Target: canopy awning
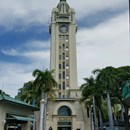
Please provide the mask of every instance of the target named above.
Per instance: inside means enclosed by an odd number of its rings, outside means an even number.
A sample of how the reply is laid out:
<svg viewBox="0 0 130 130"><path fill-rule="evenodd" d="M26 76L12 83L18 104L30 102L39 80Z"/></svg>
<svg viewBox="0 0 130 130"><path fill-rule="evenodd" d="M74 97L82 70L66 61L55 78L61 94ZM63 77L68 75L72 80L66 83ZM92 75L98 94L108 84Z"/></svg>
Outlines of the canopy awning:
<svg viewBox="0 0 130 130"><path fill-rule="evenodd" d="M35 119L28 117L21 116L13 115L9 115L11 116L5 119L9 120L13 120L24 121L35 121Z"/></svg>

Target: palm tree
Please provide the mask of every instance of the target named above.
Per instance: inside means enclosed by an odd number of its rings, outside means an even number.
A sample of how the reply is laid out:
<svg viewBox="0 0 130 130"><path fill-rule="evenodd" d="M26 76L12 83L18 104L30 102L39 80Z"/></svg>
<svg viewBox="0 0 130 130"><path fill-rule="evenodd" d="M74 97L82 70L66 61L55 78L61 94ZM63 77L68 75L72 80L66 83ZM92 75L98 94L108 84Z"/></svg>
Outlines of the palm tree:
<svg viewBox="0 0 130 130"><path fill-rule="evenodd" d="M34 79L33 85L35 86L35 90L37 94L37 95L41 95L41 102L42 104L44 99L44 110L42 110L40 111L45 113L43 113L41 113L40 126L40 130L46 130L46 112L47 102L47 98L50 94L51 97L53 94L52 92L54 92L54 89L53 88L57 86L57 84L54 78L53 77L52 73L55 71L48 71L47 69L44 71L37 69L33 71L33 76L35 77L35 81ZM42 120L43 114L44 114L43 122L43 126L42 125ZM43 108L43 106L40 107ZM43 127L44 126L44 129Z"/></svg>
<svg viewBox="0 0 130 130"><path fill-rule="evenodd" d="M24 83L23 87L19 89L19 92L17 96L16 97L16 98L26 102L30 104L37 105L39 105L34 103L37 103L37 99L35 95L35 91L33 87L33 81L29 81L25 83Z"/></svg>
<svg viewBox="0 0 130 130"><path fill-rule="evenodd" d="M105 91L109 91L112 98L113 96L114 100L117 100L118 102L119 104L119 102L124 106L125 110L125 129L128 130L129 130L129 124L128 109L130 106L127 105L125 101L124 99L123 101L122 92L122 87L124 83L128 80L130 80L130 66L121 66L123 67L115 68L111 67L107 67L101 70L97 77L98 81L104 86L106 86L103 88L107 90Z"/></svg>
<svg viewBox="0 0 130 130"><path fill-rule="evenodd" d="M82 90L80 102L83 102L84 103L86 107L90 107L92 104L93 108L93 115L94 113L93 117L94 115L93 121L94 119L94 129L96 130L98 129L97 116L96 111L96 107L99 109L101 109L101 104L102 100L101 102L101 97L99 89L97 89L98 87L96 83L94 78L92 76L89 78L84 78L85 82L85 83L81 85L81 90Z"/></svg>
<svg viewBox="0 0 130 130"><path fill-rule="evenodd" d="M101 112L102 116L103 115L105 114L102 114L102 109L101 105L97 106L99 105L97 104L101 104L101 100L96 100L97 99L101 99L99 97L104 94L104 92L107 92L107 98L108 110L112 109L111 108L111 104L113 106L119 103L125 108L125 129L128 130L129 130L129 128L128 121L129 123L128 109L130 106L130 105L126 104L125 100L123 100L122 93L122 87L124 83L128 80L130 80L130 66L125 66L117 68L115 68L110 66L102 69L97 69L93 71L94 77L96 78L85 78L85 82L87 82L81 86L82 93L81 97L82 95L81 101L84 102L88 101L88 100L85 99L89 99L89 101L89 103L92 99L92 95L97 96L98 96L98 98L95 97L95 98L96 107L98 107ZM112 124L111 127L113 130L113 119L111 114L110 116L110 111L108 114L109 118L111 119L109 120L111 123L109 124ZM94 84L92 84L92 81L94 81ZM110 103L110 99L111 97L111 101ZM112 111L111 113L112 114ZM111 118L110 117L111 116Z"/></svg>
<svg viewBox="0 0 130 130"><path fill-rule="evenodd" d="M119 87L119 85L117 81L116 76L115 77L116 72L115 68L111 67L107 67L101 70L99 69L94 70L93 73L96 74L95 83L98 88L95 92L97 93L95 94L103 94L106 90L107 92L107 96L108 112L109 119L110 129L113 130L114 128L114 124L113 120L111 107L110 96L108 92L108 90L110 91L111 89L111 92L116 91ZM102 109L100 104L102 103L99 101L101 100L97 101L100 102L100 103L97 103L98 104L99 104L99 111L100 110ZM97 98L99 99L101 99L99 98Z"/></svg>
<svg viewBox="0 0 130 130"><path fill-rule="evenodd" d="M97 82L99 82L102 87L103 85L104 90L106 91L107 97L108 111L109 121L110 129L113 130L114 130L114 123L112 113L111 104L110 97L110 93L113 93L113 91L117 91L118 93L119 85L119 84L117 80L115 74L116 76L116 72L115 68L111 67L106 67L105 69L99 70L100 72L97 76Z"/></svg>

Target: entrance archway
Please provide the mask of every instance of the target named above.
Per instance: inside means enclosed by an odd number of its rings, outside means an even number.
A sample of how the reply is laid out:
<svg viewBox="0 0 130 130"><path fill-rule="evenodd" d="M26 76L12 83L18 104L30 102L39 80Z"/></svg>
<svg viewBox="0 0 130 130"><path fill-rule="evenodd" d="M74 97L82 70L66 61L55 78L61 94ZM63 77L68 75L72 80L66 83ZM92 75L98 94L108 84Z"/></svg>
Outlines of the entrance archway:
<svg viewBox="0 0 130 130"><path fill-rule="evenodd" d="M71 117L72 113L71 109L67 106L61 106L58 110L58 130L71 130Z"/></svg>

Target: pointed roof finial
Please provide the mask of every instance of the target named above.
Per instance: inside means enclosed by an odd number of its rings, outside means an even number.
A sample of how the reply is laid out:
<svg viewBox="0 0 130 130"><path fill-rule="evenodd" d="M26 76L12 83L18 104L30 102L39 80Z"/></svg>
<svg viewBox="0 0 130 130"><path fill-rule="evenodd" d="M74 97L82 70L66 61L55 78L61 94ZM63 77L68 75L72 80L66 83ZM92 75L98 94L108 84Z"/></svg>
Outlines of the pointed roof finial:
<svg viewBox="0 0 130 130"><path fill-rule="evenodd" d="M67 1L65 0L60 0L61 3L62 1L65 2Z"/></svg>

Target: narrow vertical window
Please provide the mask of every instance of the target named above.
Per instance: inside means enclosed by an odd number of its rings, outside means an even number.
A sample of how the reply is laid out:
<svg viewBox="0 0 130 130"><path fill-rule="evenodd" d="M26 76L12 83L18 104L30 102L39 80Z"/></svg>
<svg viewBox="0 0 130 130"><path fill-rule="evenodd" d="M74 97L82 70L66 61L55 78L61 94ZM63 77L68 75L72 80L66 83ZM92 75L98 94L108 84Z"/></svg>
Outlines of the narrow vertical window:
<svg viewBox="0 0 130 130"><path fill-rule="evenodd" d="M65 71L63 71L62 76L64 80L65 78Z"/></svg>
<svg viewBox="0 0 130 130"><path fill-rule="evenodd" d="M63 61L65 58L65 53L63 53Z"/></svg>
<svg viewBox="0 0 130 130"><path fill-rule="evenodd" d="M61 64L59 64L59 69L61 69Z"/></svg>
<svg viewBox="0 0 130 130"><path fill-rule="evenodd" d="M63 63L62 66L63 64L63 69L65 69L65 62L63 62Z"/></svg>
<svg viewBox="0 0 130 130"><path fill-rule="evenodd" d="M61 73L59 73L59 79L61 79Z"/></svg>
<svg viewBox="0 0 130 130"><path fill-rule="evenodd" d="M59 92L58 95L59 98L61 98L61 92Z"/></svg>
<svg viewBox="0 0 130 130"><path fill-rule="evenodd" d="M65 82L63 82L62 86L63 84L63 90L65 90Z"/></svg>
<svg viewBox="0 0 130 130"><path fill-rule="evenodd" d="M61 60L61 55L59 55L59 60Z"/></svg>

